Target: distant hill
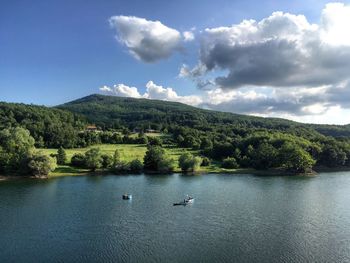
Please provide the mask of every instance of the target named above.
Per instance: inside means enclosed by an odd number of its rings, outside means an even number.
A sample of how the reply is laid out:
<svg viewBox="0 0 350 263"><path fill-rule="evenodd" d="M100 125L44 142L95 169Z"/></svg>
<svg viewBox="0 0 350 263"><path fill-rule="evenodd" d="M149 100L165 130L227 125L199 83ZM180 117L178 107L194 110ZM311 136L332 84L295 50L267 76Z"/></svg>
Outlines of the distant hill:
<svg viewBox="0 0 350 263"><path fill-rule="evenodd" d="M305 124L283 119L275 118L265 118L222 112L207 110L194 107L181 103L156 100L129 98L94 94L92 95L57 106L57 108L65 110L85 116L89 121L103 127L115 127L126 126L131 129L137 127L157 124L162 126L167 125L176 125L194 128L199 128L204 129L209 126L216 125L227 125L242 128L265 129L280 130L284 131L300 129L311 132L316 131L324 135L337 137L350 136L350 125L327 125Z"/></svg>
<svg viewBox="0 0 350 263"><path fill-rule="evenodd" d="M272 118L265 118L201 109L181 103L157 100L129 98L94 94L92 95L57 106L57 108L66 110L83 115L96 124L109 126L115 123L130 126L137 126L144 123L175 124L191 126L220 123L243 125L249 127L267 127L265 128L280 126L281 128L299 124L298 123L284 119Z"/></svg>

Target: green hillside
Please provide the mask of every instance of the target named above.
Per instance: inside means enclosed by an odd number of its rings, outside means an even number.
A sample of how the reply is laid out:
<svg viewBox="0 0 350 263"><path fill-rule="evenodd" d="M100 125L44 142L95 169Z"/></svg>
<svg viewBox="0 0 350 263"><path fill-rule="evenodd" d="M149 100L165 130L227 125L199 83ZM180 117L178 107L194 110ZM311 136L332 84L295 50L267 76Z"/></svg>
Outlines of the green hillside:
<svg viewBox="0 0 350 263"><path fill-rule="evenodd" d="M315 131L328 136L350 136L350 126L332 125L325 125L303 124L288 120L276 118L266 118L251 116L201 109L180 103L156 100L127 98L95 94L58 106L57 108L66 110L83 115L90 121L102 127L118 128L122 126L128 127L131 129L138 127L151 127L152 125L159 128L166 126L176 125L194 128L206 129L211 125L228 125L237 128L268 129L284 131L294 131L301 129L305 132L313 133Z"/></svg>

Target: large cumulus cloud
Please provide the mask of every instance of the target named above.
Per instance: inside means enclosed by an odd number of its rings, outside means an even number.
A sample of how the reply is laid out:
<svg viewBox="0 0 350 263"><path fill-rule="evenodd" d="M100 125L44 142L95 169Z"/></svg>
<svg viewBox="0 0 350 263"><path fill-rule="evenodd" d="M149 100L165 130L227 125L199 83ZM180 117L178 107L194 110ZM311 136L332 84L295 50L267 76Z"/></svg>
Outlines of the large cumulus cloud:
<svg viewBox="0 0 350 263"><path fill-rule="evenodd" d="M152 63L168 57L177 50L180 50L181 38L180 32L164 25L159 21L151 21L141 18L130 16L112 16L109 20L111 26L117 30L117 39L127 47L129 51L135 58L144 62Z"/></svg>
<svg viewBox="0 0 350 263"><path fill-rule="evenodd" d="M280 12L276 12L261 21L247 20L230 27L222 27L206 29L202 37L201 43L199 64L193 69L204 68L204 72L209 72L220 70L228 73L215 77L215 84L223 89L234 89L246 86L291 87L305 86L311 87L334 84L349 78L350 66L350 34L346 28L350 23L350 8L340 3L327 4L323 11L320 25L309 23L304 15L296 15Z"/></svg>

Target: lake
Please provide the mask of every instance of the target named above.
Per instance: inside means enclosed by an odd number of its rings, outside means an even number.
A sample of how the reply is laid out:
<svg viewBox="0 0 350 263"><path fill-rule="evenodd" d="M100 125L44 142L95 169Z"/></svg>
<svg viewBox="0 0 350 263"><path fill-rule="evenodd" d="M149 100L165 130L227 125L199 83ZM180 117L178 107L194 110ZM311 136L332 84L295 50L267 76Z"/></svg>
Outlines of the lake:
<svg viewBox="0 0 350 263"><path fill-rule="evenodd" d="M182 175L160 176L151 175L125 176L96 176L65 177L46 180L23 180L0 182L0 262L350 262L350 172L323 173L315 177L231 175L208 175L186 176ZM194 203L185 207L172 205L182 200L187 193L195 197ZM124 192L131 192L134 198L130 201L120 198Z"/></svg>

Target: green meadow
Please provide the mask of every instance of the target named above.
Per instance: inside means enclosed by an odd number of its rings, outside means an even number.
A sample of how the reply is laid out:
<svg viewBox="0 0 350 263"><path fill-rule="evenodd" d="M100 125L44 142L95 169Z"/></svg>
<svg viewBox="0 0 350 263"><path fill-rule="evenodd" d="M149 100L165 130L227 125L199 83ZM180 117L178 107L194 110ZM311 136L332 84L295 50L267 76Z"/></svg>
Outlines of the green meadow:
<svg viewBox="0 0 350 263"><path fill-rule="evenodd" d="M145 145L133 144L117 144L119 145L111 144L98 144L100 145L95 145L84 148L65 149L67 156L67 160L69 164L70 161L72 156L76 153L80 153L84 154L87 151L92 148L99 148L103 154L108 154L112 156L117 148L118 149L120 153L122 161L130 161L134 159L138 159L142 160L145 153L147 149ZM54 149L50 148L52 149L39 149L39 150L48 155L57 153L57 149Z"/></svg>
<svg viewBox="0 0 350 263"><path fill-rule="evenodd" d="M59 165L56 170L52 174L52 176L77 175L81 174L81 175L90 173L88 169L82 169L69 166L72 156L77 153L81 153L83 154L87 151L92 148L99 148L103 154L108 154L112 156L117 148L118 149L122 160L128 162L135 159L142 161L147 149L146 145L134 144L101 144L97 145L91 146L85 148L65 149L67 156L67 165ZM199 155L199 151L169 146L165 146L164 148L169 156L173 159L176 165L175 172L180 172L178 165L178 159L182 153L189 152L195 155ZM219 164L214 162L210 166L206 167L201 167L200 172L231 172L234 170L228 170L220 168ZM46 149L42 148L37 150L41 152L48 155L57 153L57 149L49 148L51 149Z"/></svg>

